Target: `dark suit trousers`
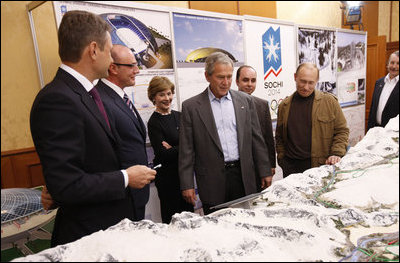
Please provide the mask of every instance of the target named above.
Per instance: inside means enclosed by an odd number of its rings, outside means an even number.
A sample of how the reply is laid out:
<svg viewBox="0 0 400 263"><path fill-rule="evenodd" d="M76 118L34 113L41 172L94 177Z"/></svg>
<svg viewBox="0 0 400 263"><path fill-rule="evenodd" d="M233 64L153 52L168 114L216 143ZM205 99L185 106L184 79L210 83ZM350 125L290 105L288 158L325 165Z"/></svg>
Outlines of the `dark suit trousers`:
<svg viewBox="0 0 400 263"><path fill-rule="evenodd" d="M225 167L225 177L226 181L225 186L225 201L223 202L228 202L245 196L245 192L243 183L242 178L240 165L236 165L238 166ZM209 208L215 205L203 204L203 211L205 215L209 214L218 210L220 209L211 209Z"/></svg>

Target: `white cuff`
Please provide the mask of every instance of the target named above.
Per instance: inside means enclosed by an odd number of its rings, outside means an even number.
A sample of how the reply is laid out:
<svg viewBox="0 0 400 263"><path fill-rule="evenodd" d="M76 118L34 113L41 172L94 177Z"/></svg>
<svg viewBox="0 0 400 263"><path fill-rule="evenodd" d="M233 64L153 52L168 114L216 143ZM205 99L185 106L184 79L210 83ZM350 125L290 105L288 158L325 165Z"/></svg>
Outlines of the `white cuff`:
<svg viewBox="0 0 400 263"><path fill-rule="evenodd" d="M123 172L124 179L125 189L128 185L129 181L128 175L126 171L127 170L121 170L122 174Z"/></svg>

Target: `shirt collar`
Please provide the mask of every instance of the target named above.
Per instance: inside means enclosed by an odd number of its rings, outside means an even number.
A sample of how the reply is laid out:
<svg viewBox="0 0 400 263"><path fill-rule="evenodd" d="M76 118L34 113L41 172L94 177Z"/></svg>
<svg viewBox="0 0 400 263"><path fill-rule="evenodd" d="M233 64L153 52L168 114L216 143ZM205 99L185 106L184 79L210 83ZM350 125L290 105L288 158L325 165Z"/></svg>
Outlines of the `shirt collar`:
<svg viewBox="0 0 400 263"><path fill-rule="evenodd" d="M208 86L208 94L210 101L217 100L221 100L217 98L216 97L212 92L210 88L210 86ZM232 100L231 95L229 90L228 93L220 99L224 99L225 98L229 100Z"/></svg>
<svg viewBox="0 0 400 263"><path fill-rule="evenodd" d="M108 80L104 78L102 78L101 81L103 82L111 88L122 98L123 98L125 93L122 88L121 88L115 84Z"/></svg>
<svg viewBox="0 0 400 263"><path fill-rule="evenodd" d="M90 82L87 78L74 69L64 64L62 64L61 63L60 68L64 70L73 76L85 89L88 92L94 87L94 83Z"/></svg>
<svg viewBox="0 0 400 263"><path fill-rule="evenodd" d="M396 81L394 82L398 82L399 78L399 76L398 74L395 78L391 79L390 80L389 74L387 74L384 80L385 84L389 82Z"/></svg>

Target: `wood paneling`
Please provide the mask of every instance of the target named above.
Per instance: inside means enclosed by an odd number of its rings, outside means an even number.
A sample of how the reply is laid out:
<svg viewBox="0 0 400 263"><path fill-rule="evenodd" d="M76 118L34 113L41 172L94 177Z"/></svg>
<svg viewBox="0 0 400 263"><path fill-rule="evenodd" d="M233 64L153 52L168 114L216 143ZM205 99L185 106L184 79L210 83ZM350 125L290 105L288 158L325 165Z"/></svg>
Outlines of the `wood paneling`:
<svg viewBox="0 0 400 263"><path fill-rule="evenodd" d="M367 43L367 65L366 88L366 111L365 116L366 120L365 123L365 127L367 127L369 112L371 104L372 98L373 93L376 80L382 77L386 74L386 36L368 36Z"/></svg>
<svg viewBox="0 0 400 263"><path fill-rule="evenodd" d="M207 11L224 13L229 14L237 15L238 13L238 5L237 1L189 1L189 8L192 9Z"/></svg>
<svg viewBox="0 0 400 263"><path fill-rule="evenodd" d="M399 41L394 41L396 42L388 42L386 45L386 60L387 62L389 58L392 53L399 50Z"/></svg>
<svg viewBox="0 0 400 263"><path fill-rule="evenodd" d="M40 160L34 148L29 148L25 149L3 152L1 154L1 188L29 188L37 186L44 185L44 180Z"/></svg>
<svg viewBox="0 0 400 263"><path fill-rule="evenodd" d="M276 1L238 1L238 14L241 15L250 15L264 17L277 19L276 5Z"/></svg>

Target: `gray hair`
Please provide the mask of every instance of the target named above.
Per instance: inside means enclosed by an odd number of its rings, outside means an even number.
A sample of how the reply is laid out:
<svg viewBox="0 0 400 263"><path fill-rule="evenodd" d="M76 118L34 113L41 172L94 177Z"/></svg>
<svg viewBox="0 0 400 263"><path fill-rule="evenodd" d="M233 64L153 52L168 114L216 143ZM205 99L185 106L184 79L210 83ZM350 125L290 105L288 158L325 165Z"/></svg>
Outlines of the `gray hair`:
<svg viewBox="0 0 400 263"><path fill-rule="evenodd" d="M388 59L387 64L388 65L389 65L390 59L392 55L397 55L395 56L399 57L399 50L396 51L392 53L391 54Z"/></svg>
<svg viewBox="0 0 400 263"><path fill-rule="evenodd" d="M229 56L221 52L214 52L210 56L209 55L205 61L205 71L206 71L208 75L212 75L214 71L215 65L215 64L219 63L224 64L228 64L232 66L233 69L233 62Z"/></svg>

